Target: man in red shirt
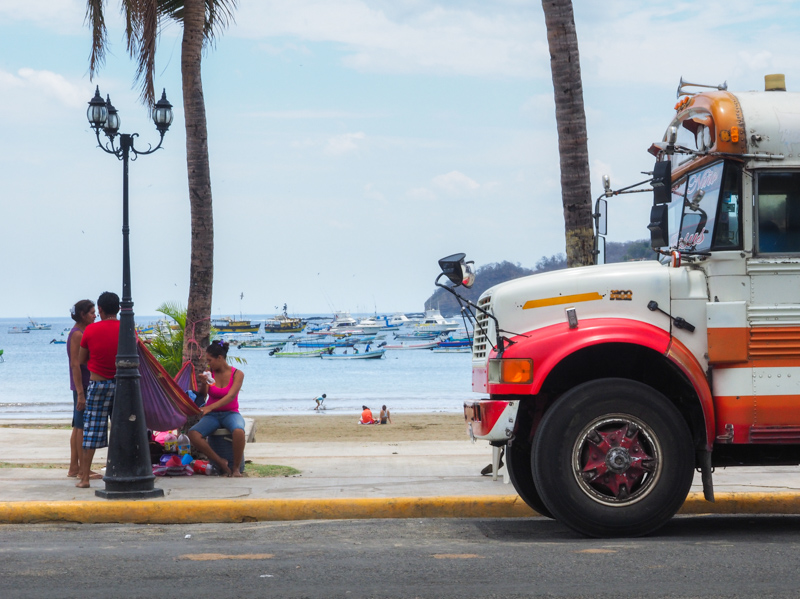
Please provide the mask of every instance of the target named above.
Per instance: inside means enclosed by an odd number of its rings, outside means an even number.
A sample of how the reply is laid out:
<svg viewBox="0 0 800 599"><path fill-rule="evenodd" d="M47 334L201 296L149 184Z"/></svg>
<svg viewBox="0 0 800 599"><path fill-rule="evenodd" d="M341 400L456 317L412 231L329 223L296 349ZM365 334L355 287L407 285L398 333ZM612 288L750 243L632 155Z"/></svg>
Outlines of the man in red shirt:
<svg viewBox="0 0 800 599"><path fill-rule="evenodd" d="M79 358L80 363L86 364L90 373L90 382L86 394L86 403L84 415L84 431L82 447L83 457L80 463L79 481L75 485L80 488L90 488L91 465L96 449L108 446L108 419L115 393L116 357L118 351L119 329L120 321L116 318L120 308L120 302L117 294L110 292L103 292L98 299L97 307L101 320L86 327L81 340Z"/></svg>

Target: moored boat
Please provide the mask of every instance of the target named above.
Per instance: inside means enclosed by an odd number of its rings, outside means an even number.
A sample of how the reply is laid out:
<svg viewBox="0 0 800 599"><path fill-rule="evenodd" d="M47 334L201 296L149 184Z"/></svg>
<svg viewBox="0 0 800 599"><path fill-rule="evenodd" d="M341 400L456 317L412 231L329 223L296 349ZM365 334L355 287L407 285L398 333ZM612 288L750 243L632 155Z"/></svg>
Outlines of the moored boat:
<svg viewBox="0 0 800 599"><path fill-rule="evenodd" d="M434 331L438 333L456 331L459 327L459 323L454 320L448 320L443 317L438 309L430 309L425 311L425 315L422 321L415 326L414 330L419 332L426 331Z"/></svg>
<svg viewBox="0 0 800 599"><path fill-rule="evenodd" d="M9 327L8 332L10 334L15 334L30 333L30 330L26 328L20 327Z"/></svg>
<svg viewBox="0 0 800 599"><path fill-rule="evenodd" d="M270 351L269 355L274 357L283 358L315 358L320 356L323 351L328 351L329 348L325 348L299 351L295 345L287 345L280 348L276 348Z"/></svg>
<svg viewBox="0 0 800 599"><path fill-rule="evenodd" d="M356 359L378 359L382 358L385 352L385 349L380 349L367 352L351 353L322 353L320 357L327 360L334 359L334 360L345 359L349 360Z"/></svg>
<svg viewBox="0 0 800 599"><path fill-rule="evenodd" d="M52 325L45 323L38 323L33 320L29 318L31 324L25 328L29 331L42 330L52 330Z"/></svg>
<svg viewBox="0 0 800 599"><path fill-rule="evenodd" d="M292 333L301 332L306 324L301 318L289 317L287 311L287 304L283 305L283 313L275 316L275 317L264 322L264 333Z"/></svg>
<svg viewBox="0 0 800 599"><path fill-rule="evenodd" d="M402 350L423 349L429 349L437 347L438 343L439 342L434 341L422 343L398 344L393 344L381 345L382 349Z"/></svg>
<svg viewBox="0 0 800 599"><path fill-rule="evenodd" d="M270 342L263 340L254 340L252 341L244 341L238 344L238 349L257 350L271 350L280 347L282 347L288 342L284 341L278 341Z"/></svg>
<svg viewBox="0 0 800 599"><path fill-rule="evenodd" d="M211 326L221 333L257 333L261 327L259 322L244 320L235 320L230 317L221 317L223 318L211 319Z"/></svg>

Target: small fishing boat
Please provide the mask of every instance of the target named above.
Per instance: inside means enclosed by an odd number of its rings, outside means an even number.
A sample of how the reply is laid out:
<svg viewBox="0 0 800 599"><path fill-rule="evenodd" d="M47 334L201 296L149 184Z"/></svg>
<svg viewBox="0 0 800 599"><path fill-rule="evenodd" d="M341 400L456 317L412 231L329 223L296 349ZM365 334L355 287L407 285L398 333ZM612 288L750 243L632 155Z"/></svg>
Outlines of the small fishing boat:
<svg viewBox="0 0 800 599"><path fill-rule="evenodd" d="M30 333L30 330L26 328L20 327L9 327L8 332L10 334L15 334Z"/></svg>
<svg viewBox="0 0 800 599"><path fill-rule="evenodd" d="M258 322L246 320L235 320L230 317L221 317L223 318L211 319L211 326L221 333L257 333L262 325Z"/></svg>
<svg viewBox="0 0 800 599"><path fill-rule="evenodd" d="M437 353L471 353L472 350L471 347L436 347L431 349L432 352Z"/></svg>
<svg viewBox="0 0 800 599"><path fill-rule="evenodd" d="M4 362L3 354L4 350L0 349L0 362Z"/></svg>
<svg viewBox="0 0 800 599"><path fill-rule="evenodd" d="M420 343L381 345L382 349L402 350L423 349L429 349L437 347L438 343L435 341L430 342Z"/></svg>
<svg viewBox="0 0 800 599"><path fill-rule="evenodd" d="M301 332L305 326L305 323L302 319L298 318L289 317L287 311L287 304L284 304L283 309L283 313L277 315L273 318L264 322L264 329L265 333L292 333Z"/></svg>
<svg viewBox="0 0 800 599"><path fill-rule="evenodd" d="M449 348L453 349L460 348L468 348L468 349L472 347L472 341L467 339L461 339L457 340L446 340L438 342L438 348Z"/></svg>
<svg viewBox="0 0 800 599"><path fill-rule="evenodd" d="M349 360L356 359L378 359L382 358L385 352L384 348L377 350L373 350L368 352L350 353L322 353L320 357L327 360L332 359L345 359Z"/></svg>
<svg viewBox="0 0 800 599"><path fill-rule="evenodd" d="M63 338L59 339L55 338L51 340L50 344L66 344L66 339Z"/></svg>
<svg viewBox="0 0 800 599"><path fill-rule="evenodd" d="M42 330L52 330L52 325L45 323L38 323L33 320L29 318L31 324L25 328L29 331Z"/></svg>
<svg viewBox="0 0 800 599"><path fill-rule="evenodd" d="M316 358L320 356L323 351L327 351L328 348L299 351L293 346L289 347L285 346L281 348L276 348L270 351L269 355L278 358Z"/></svg>
<svg viewBox="0 0 800 599"><path fill-rule="evenodd" d="M288 342L284 341L278 341L270 342L263 340L256 340L254 341L244 341L238 344L238 349L257 350L271 350L280 347L282 347Z"/></svg>
<svg viewBox="0 0 800 599"><path fill-rule="evenodd" d="M399 332L395 333L395 337L398 339L404 339L425 340L434 339L441 334L434 331L426 332L422 332L414 331L412 332L403 333Z"/></svg>

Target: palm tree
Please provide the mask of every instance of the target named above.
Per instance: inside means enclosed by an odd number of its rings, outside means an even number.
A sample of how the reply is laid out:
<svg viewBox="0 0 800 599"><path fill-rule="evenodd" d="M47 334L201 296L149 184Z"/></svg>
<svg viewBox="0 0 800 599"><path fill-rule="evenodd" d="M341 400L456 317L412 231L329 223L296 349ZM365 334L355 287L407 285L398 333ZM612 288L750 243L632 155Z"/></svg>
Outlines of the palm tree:
<svg viewBox="0 0 800 599"><path fill-rule="evenodd" d="M172 326L161 326L161 320L155 330L154 335L148 342L150 352L154 355L170 376L174 377L178 372L183 364L183 348L184 332L186 321L186 309L174 302L165 302L155 310L173 320L177 325L178 329L173 329Z"/></svg>
<svg viewBox="0 0 800 599"><path fill-rule="evenodd" d="M173 320L175 325L170 324L167 320L167 326L162 326L163 321L159 322L155 329L153 337L147 341L149 349L170 376L174 377L186 361L184 357L184 336L187 320L187 310L177 303L171 302L165 302L155 310ZM228 362L242 364L247 364L246 360L237 356L228 355ZM216 334L216 330L212 329L211 333Z"/></svg>
<svg viewBox="0 0 800 599"><path fill-rule="evenodd" d="M204 46L213 44L216 36L232 19L238 0L119 0L126 25L125 34L129 53L137 62L136 80L141 86L141 100L152 109L155 101L155 88L154 84L155 58L160 26L166 21L174 21L183 25L181 68L186 137L189 198L191 210L191 238L190 283L187 312L187 328L189 332L184 340L183 358L194 362L197 368L202 355L196 347L206 347L209 341L213 275L213 223L212 200L207 139L207 127L201 75L201 60ZM92 29L92 49L90 57L90 78L95 76L103 64L108 43L104 15L105 0L87 0L87 21Z"/></svg>
<svg viewBox="0 0 800 599"><path fill-rule="evenodd" d="M572 0L542 0L548 39L555 101L559 148L563 207L565 224L567 262L569 267L594 264L591 190L589 172L587 136L578 45L572 4Z"/></svg>

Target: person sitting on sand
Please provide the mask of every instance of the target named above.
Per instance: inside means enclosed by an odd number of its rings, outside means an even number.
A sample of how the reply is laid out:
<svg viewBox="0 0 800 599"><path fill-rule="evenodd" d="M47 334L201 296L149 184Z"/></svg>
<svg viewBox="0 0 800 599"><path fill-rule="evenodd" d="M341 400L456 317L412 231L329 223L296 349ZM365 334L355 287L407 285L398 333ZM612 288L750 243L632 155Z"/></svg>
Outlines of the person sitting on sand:
<svg viewBox="0 0 800 599"><path fill-rule="evenodd" d="M377 422L373 417L371 410L366 406L362 406L362 410L363 410L361 415L360 424L373 424Z"/></svg>
<svg viewBox="0 0 800 599"><path fill-rule="evenodd" d="M212 461L227 476L242 477L241 468L246 440L244 431L245 423L239 411L238 396L244 377L242 371L231 367L227 362L228 342L215 341L207 347L205 356L213 376L213 384L203 383L198 391L202 394L207 393L208 398L206 404L201 408L202 418L188 433L191 444ZM213 450L205 439L219 428L224 428L232 433L233 453L233 471L228 465L227 460L221 457Z"/></svg>
<svg viewBox="0 0 800 599"><path fill-rule="evenodd" d="M324 409L323 404L324 401L327 395L323 393L322 395L317 397L315 400L317 405L314 409L316 411L321 410L319 409Z"/></svg>
<svg viewBox="0 0 800 599"><path fill-rule="evenodd" d="M390 411L388 410L386 405L383 405L380 413L379 422L380 424L384 424L391 423Z"/></svg>

